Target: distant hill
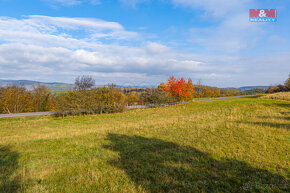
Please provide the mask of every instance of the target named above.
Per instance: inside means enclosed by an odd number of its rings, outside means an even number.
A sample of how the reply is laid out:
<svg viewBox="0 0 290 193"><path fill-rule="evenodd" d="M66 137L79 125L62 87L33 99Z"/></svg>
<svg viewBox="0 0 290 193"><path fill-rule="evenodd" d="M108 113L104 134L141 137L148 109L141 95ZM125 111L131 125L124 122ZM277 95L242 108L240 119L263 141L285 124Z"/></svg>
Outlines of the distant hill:
<svg viewBox="0 0 290 193"><path fill-rule="evenodd" d="M28 80L1 80L0 78L0 87L10 86L13 85L21 86L22 85L28 89L29 90L31 90L33 85L35 85L39 84L44 85L50 90L53 92L58 92L65 91L69 90L73 88L73 84L64 83L56 82L43 82ZM150 88L155 88L158 86L154 85L117 85L118 88L137 88L141 89ZM225 89L236 89L240 91L248 90L256 88L260 88L267 89L270 87L268 86L246 86L237 88L232 87L222 88ZM94 87L102 87L106 85L104 85L97 85Z"/></svg>
<svg viewBox="0 0 290 193"><path fill-rule="evenodd" d="M69 90L73 88L73 85L71 84L55 82L43 82L27 80L1 80L0 78L0 87L12 86L15 85L19 86L23 85L25 87L29 90L31 90L33 87L33 85L39 85L37 84L44 85L50 90L53 92L58 92L65 91Z"/></svg>
<svg viewBox="0 0 290 193"><path fill-rule="evenodd" d="M25 87L29 90L31 90L33 85L38 85L36 84L45 85L49 90L54 91L65 91L69 90L73 88L73 84L64 83L56 82L43 82L28 80L4 80L0 79L0 87L3 87L15 85L19 86L23 85ZM147 86L143 85L117 85L118 88L156 88L156 85L151 85ZM105 86L107 85L96 85L96 88Z"/></svg>
<svg viewBox="0 0 290 193"><path fill-rule="evenodd" d="M239 88L235 87L231 87L221 88L222 89L235 89L241 91L249 90L257 88L262 89L267 89L270 87L268 86L244 86L242 87L237 87Z"/></svg>
<svg viewBox="0 0 290 193"><path fill-rule="evenodd" d="M242 87L239 87L238 90L240 91L249 90L257 88L263 89L267 89L270 87L268 86L246 86Z"/></svg>

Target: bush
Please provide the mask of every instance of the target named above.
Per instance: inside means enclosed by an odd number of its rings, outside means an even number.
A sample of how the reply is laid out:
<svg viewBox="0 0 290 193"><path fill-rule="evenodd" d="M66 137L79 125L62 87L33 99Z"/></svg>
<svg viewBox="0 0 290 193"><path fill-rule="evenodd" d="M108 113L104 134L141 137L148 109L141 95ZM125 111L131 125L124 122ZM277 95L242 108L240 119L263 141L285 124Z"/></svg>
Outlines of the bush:
<svg viewBox="0 0 290 193"><path fill-rule="evenodd" d="M33 86L33 89L31 93L31 102L33 107L33 111L39 112L42 111L46 111L50 110L49 106L48 106L50 94L50 91L43 85L35 85L37 86Z"/></svg>
<svg viewBox="0 0 290 193"><path fill-rule="evenodd" d="M56 96L52 95L46 87L41 85L34 86L32 91L28 91L24 88L26 87L12 86L4 88L0 88L0 113L14 113L29 112L52 111L56 111L60 114L65 114L70 113L75 115L84 114L107 113L122 112L126 108L127 102L126 97L116 86L112 85L107 87L91 89L92 90L79 90L69 91L66 93L62 93Z"/></svg>
<svg viewBox="0 0 290 193"><path fill-rule="evenodd" d="M15 86L8 86L10 87L2 88L1 87L0 96L0 113L13 113L30 112L34 110L31 101L32 97L30 93L23 87Z"/></svg>
<svg viewBox="0 0 290 193"><path fill-rule="evenodd" d="M255 88L253 89L245 90L240 93L243 95L250 95L259 94L263 94L267 91L265 89L261 88Z"/></svg>
<svg viewBox="0 0 290 193"><path fill-rule="evenodd" d="M57 111L61 114L65 114L69 113L75 115L85 114L112 113L117 112L121 112L125 110L127 101L126 100L126 96L121 92L113 85L101 88L97 88L89 90L70 91L65 94L60 94L57 98L57 102L58 106Z"/></svg>
<svg viewBox="0 0 290 193"><path fill-rule="evenodd" d="M133 91L129 93L127 97L128 106L129 105L133 105L139 101L139 96L137 92Z"/></svg>
<svg viewBox="0 0 290 193"><path fill-rule="evenodd" d="M236 96L240 95L240 92L238 90L234 89L221 89L221 95L224 96Z"/></svg>
<svg viewBox="0 0 290 193"><path fill-rule="evenodd" d="M4 88L0 88L0 113L12 113L33 112L50 111L55 109L54 107L55 101L55 97L51 95L49 91L45 86L41 85L36 85L38 86L34 86L32 91L28 91L25 87L21 86L9 86Z"/></svg>
<svg viewBox="0 0 290 193"><path fill-rule="evenodd" d="M220 95L220 89L213 87L206 87L204 86L201 96L204 97L219 97Z"/></svg>
<svg viewBox="0 0 290 193"><path fill-rule="evenodd" d="M141 93L140 98L145 104L164 104L170 102L170 99L168 93L159 89L146 89Z"/></svg>
<svg viewBox="0 0 290 193"><path fill-rule="evenodd" d="M270 93L285 92L290 92L290 74L288 78L285 82L284 85L279 84L279 85L269 87L267 91L266 92L266 93Z"/></svg>
<svg viewBox="0 0 290 193"><path fill-rule="evenodd" d="M279 84L281 85L273 86L269 87L267 91L266 92L266 93L270 93L285 92L289 92L290 90L290 86L288 85L283 85Z"/></svg>

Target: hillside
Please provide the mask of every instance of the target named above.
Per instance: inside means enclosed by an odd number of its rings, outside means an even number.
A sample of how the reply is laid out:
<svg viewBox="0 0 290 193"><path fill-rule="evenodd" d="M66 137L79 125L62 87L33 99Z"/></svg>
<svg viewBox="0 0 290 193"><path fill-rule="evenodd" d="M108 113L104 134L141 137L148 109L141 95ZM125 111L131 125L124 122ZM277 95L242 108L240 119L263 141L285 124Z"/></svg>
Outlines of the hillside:
<svg viewBox="0 0 290 193"><path fill-rule="evenodd" d="M270 87L268 86L242 86L244 87L239 87L238 90L240 91L249 90L257 88L262 89L267 89Z"/></svg>
<svg viewBox="0 0 290 193"><path fill-rule="evenodd" d="M89 116L57 118L53 117L43 117L0 119L0 192L170 192L289 192L289 187L287 183L289 171L289 108L290 102L272 99L266 99L245 97L221 101L201 102L185 105L133 110L123 113Z"/></svg>
<svg viewBox="0 0 290 193"><path fill-rule="evenodd" d="M33 85L37 85L39 84L44 85L50 90L53 92L56 91L65 91L71 89L72 89L73 85L71 84L55 82L43 82L28 80L1 80L0 78L0 87L10 86L15 85L19 86L23 85L25 87L29 90L31 90Z"/></svg>

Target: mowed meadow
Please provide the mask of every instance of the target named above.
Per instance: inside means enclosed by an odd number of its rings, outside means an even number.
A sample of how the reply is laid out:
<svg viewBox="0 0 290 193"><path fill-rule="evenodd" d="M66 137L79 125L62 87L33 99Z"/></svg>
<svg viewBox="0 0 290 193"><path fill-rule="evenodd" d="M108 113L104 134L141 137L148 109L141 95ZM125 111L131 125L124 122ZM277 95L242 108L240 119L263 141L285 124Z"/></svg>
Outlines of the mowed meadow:
<svg viewBox="0 0 290 193"><path fill-rule="evenodd" d="M289 192L289 183L290 101L285 100L267 99L256 97L244 97L219 101L197 102L189 104L154 108L132 110L122 113L88 116L64 117L39 117L0 119L0 192Z"/></svg>

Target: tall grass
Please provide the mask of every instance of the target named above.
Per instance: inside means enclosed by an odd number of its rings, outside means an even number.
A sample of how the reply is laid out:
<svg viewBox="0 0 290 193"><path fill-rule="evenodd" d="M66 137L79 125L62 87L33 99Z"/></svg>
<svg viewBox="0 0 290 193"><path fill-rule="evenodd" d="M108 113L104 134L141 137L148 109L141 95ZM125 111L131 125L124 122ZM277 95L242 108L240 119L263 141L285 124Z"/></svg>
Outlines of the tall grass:
<svg viewBox="0 0 290 193"><path fill-rule="evenodd" d="M290 101L290 92L277 92L279 93L275 93L262 96L262 98L269 99L277 99Z"/></svg>

